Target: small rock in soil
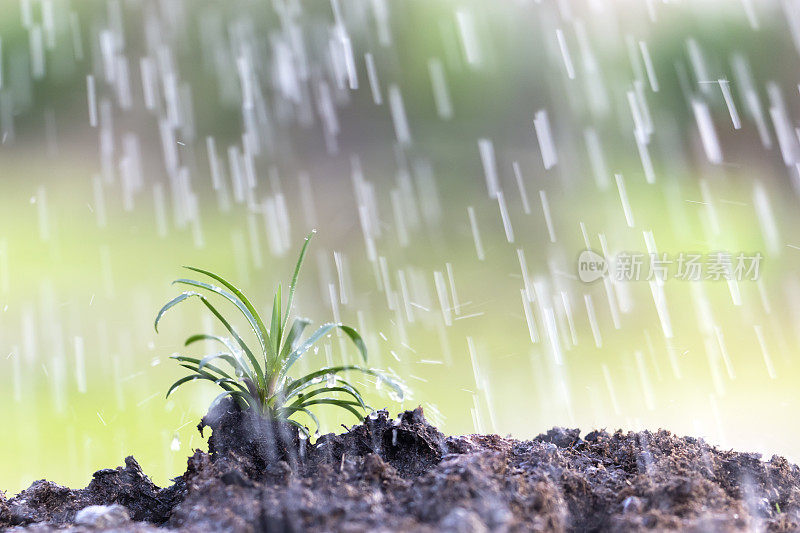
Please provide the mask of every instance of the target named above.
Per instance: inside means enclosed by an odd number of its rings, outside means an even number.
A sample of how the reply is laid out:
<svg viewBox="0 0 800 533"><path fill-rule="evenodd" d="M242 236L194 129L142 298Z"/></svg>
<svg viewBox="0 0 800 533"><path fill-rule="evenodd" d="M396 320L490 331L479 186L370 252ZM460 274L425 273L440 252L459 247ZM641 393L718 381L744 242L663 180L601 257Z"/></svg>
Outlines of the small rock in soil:
<svg viewBox="0 0 800 533"><path fill-rule="evenodd" d="M77 525L104 529L121 527L131 519L126 508L120 505L116 504L114 505L94 505L86 507L77 512L75 518L74 523Z"/></svg>
<svg viewBox="0 0 800 533"><path fill-rule="evenodd" d="M454 533L482 533L490 531L476 513L464 509L460 507L453 508L438 524L442 531L446 531Z"/></svg>

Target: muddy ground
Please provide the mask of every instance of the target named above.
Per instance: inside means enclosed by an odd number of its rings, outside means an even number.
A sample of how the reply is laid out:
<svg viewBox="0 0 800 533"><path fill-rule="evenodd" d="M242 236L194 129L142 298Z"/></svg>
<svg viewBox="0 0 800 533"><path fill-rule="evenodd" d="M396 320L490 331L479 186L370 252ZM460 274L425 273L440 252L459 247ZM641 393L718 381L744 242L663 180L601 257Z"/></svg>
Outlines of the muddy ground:
<svg viewBox="0 0 800 533"><path fill-rule="evenodd" d="M212 430L209 454L198 450L188 460L187 471L168 488L155 487L131 456L123 467L98 471L86 489L73 490L42 480L13 498L0 497L0 527L13 531L94 531L103 527L121 531L335 531L349 532L366 531L478 532L489 531L635 531L648 529L694 531L800 531L800 468L777 456L765 462L758 455L719 450L691 437L679 438L666 431L631 433L595 431L581 437L578 430L556 428L528 442L491 435L446 437L425 421L422 410L408 411L391 420L383 410L341 435L325 435L311 446L286 427L253 422L229 404L222 404L203 420ZM90 505L115 505L123 506L83 509Z"/></svg>

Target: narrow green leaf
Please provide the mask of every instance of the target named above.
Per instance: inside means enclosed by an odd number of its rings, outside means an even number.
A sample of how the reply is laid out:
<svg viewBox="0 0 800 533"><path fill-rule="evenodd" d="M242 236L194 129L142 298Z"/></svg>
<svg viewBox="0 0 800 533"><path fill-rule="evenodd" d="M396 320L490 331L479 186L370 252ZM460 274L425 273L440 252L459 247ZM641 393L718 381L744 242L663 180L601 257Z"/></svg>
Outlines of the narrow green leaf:
<svg viewBox="0 0 800 533"><path fill-rule="evenodd" d="M349 387L354 390L357 390L355 386L346 380L334 374L330 374L307 382L291 390L293 391L283 398L282 403L284 404L293 398L300 395L306 389L322 385L327 386L342 386ZM328 385L328 376L335 376L335 385Z"/></svg>
<svg viewBox="0 0 800 533"><path fill-rule="evenodd" d="M173 284L180 284L187 285L192 287L205 289L221 296L234 305L243 315L252 329L262 348L262 351L267 352L267 344L269 341L268 334L266 335L262 332L255 317L241 299L226 291L219 287L204 282L182 278L173 281Z"/></svg>
<svg viewBox="0 0 800 533"><path fill-rule="evenodd" d="M311 435L308 429L300 423L294 420L290 419L286 419L286 423L287 422L297 427L306 437L310 439Z"/></svg>
<svg viewBox="0 0 800 533"><path fill-rule="evenodd" d="M336 327L336 324L328 323L319 327L309 338L294 349L282 364L279 376L285 376L296 360L309 350L314 344Z"/></svg>
<svg viewBox="0 0 800 533"><path fill-rule="evenodd" d="M214 368L209 363L217 359L220 359L228 363L234 370L237 375L242 375L246 376L250 374L249 368L238 359L226 353L219 353L206 356L198 362L198 369L201 370L207 367ZM230 375L225 377L231 377Z"/></svg>
<svg viewBox="0 0 800 533"><path fill-rule="evenodd" d="M243 378L242 381L245 385L251 396L260 400L261 400L263 396L262 391L257 388L253 381L249 378Z"/></svg>
<svg viewBox="0 0 800 533"><path fill-rule="evenodd" d="M288 298L282 328L285 329L291 310L293 304L293 300L299 275L307 250L309 244L316 231L317 230L312 230L306 237L297 262L290 285Z"/></svg>
<svg viewBox="0 0 800 533"><path fill-rule="evenodd" d="M281 350L280 357L281 361L285 360L290 352L295 349L297 341L298 341L306 327L311 324L311 320L304 318L296 318L293 322L291 327L285 339Z"/></svg>
<svg viewBox="0 0 800 533"><path fill-rule="evenodd" d="M227 321L205 297L201 295L201 300L205 305L217 318L236 341L245 353L251 364L257 380L261 385L265 386L265 378L260 364L249 347L238 334L235 330Z"/></svg>
<svg viewBox="0 0 800 533"><path fill-rule="evenodd" d="M194 374L196 375L190 375L179 379L171 385L166 394L164 398L168 398L174 390L181 385L190 381L193 381L198 379L202 379L201 376Z"/></svg>
<svg viewBox="0 0 800 533"><path fill-rule="evenodd" d="M281 309L281 286L279 283L274 298L272 313L270 332L273 344L274 353L276 354L275 359L271 363L271 369L275 369L279 363L277 355L280 353L280 345L282 340Z"/></svg>
<svg viewBox="0 0 800 533"><path fill-rule="evenodd" d="M340 393L349 395L356 401L361 408L368 409L361 396L356 390L350 387L328 387L326 386L303 394L296 399L289 407L293 407L305 404L306 401L321 394L330 393Z"/></svg>
<svg viewBox="0 0 800 533"><path fill-rule="evenodd" d="M291 416L297 412L302 412L309 416L312 420L316 426L316 432L319 432L321 426L318 417L314 413L309 410L305 408L299 408L298 410L293 412ZM291 420L288 417L287 420Z"/></svg>
<svg viewBox="0 0 800 533"><path fill-rule="evenodd" d="M367 350L366 345L358 332L352 327L343 325L339 325L339 327L351 340L356 346L365 363L367 361Z"/></svg>
<svg viewBox="0 0 800 533"><path fill-rule="evenodd" d="M322 398L324 399L310 400L298 406L282 408L282 411L288 411L286 417L291 416L292 413L302 410L314 405L331 405L339 407L351 412L354 416L360 420L364 420L364 415L355 408L359 406L358 402L352 401L333 399L335 398Z"/></svg>
<svg viewBox="0 0 800 533"><path fill-rule="evenodd" d="M257 379L254 373L247 365L243 363L240 356L238 356L239 349L237 349L235 344L228 338L214 335L200 334L189 337L185 342L185 346L204 340L209 340L216 341L224 345L237 363L238 368L242 370L244 375L248 376L253 380Z"/></svg>
<svg viewBox="0 0 800 533"><path fill-rule="evenodd" d="M198 293L188 291L183 293L182 293L169 301L160 309L155 319L154 324L154 328L157 333L158 331L158 325L160 320L167 311L179 303Z"/></svg>
<svg viewBox="0 0 800 533"><path fill-rule="evenodd" d="M325 335L335 328L339 328L346 333L349 338L354 342L365 362L367 358L367 352L365 344L359 334L351 327L336 323L328 323L321 326L304 342L294 350L291 353L283 363L279 375L282 377L286 375L293 364L317 342Z"/></svg>
<svg viewBox="0 0 800 533"><path fill-rule="evenodd" d="M256 380L261 387L266 388L263 372L259 363L248 346L224 317L208 300L203 294L191 291L187 291L172 300L166 305L162 309L156 319L156 324L165 311L181 301L193 296L198 298L212 313L223 325L246 354L252 366L256 376Z"/></svg>
<svg viewBox="0 0 800 533"><path fill-rule="evenodd" d="M243 363L240 359L233 357L228 354L216 354L207 356L198 364L198 370L202 370L210 366L208 363L217 358L221 358L227 362L236 369L237 376L246 386L249 393L256 397L260 397L261 395L254 383L255 378L249 367Z"/></svg>
<svg viewBox="0 0 800 533"><path fill-rule="evenodd" d="M219 336L207 334L196 334L187 338L183 346L188 346L197 342L205 340L214 341L220 342L227 347L231 347L230 346L227 339Z"/></svg>
<svg viewBox="0 0 800 533"><path fill-rule="evenodd" d="M391 388L402 398L404 394L402 387L389 377L377 370L363 367L356 365L340 365L342 366L326 367L312 372L294 380L284 388L284 393L287 398L296 390L302 387L316 379L329 375L337 374L341 372L354 371L373 376L377 378Z"/></svg>
<svg viewBox="0 0 800 533"><path fill-rule="evenodd" d="M174 355L169 358L182 362L194 364L193 369L199 369L201 361L197 358L188 357L184 356ZM230 374L214 365L208 364L204 364L204 368L217 373L221 376L226 378L233 379L233 378Z"/></svg>
<svg viewBox="0 0 800 533"><path fill-rule="evenodd" d="M247 388L240 382L231 378L220 378L209 373L204 370L198 370L195 366L188 364L181 364L180 366L196 373L197 379L202 379L214 382L216 384L225 390L233 390L234 387L246 392Z"/></svg>
<svg viewBox="0 0 800 533"><path fill-rule="evenodd" d="M328 375L334 375L343 372L353 370L361 370L362 367L355 365L339 365L341 366L326 367L309 373L299 378L293 380L284 387L284 391L287 395L300 388L317 379L322 379Z"/></svg>
<svg viewBox="0 0 800 533"><path fill-rule="evenodd" d="M211 406L215 405L225 397L230 396L234 398L242 409L246 410L249 408L258 409L258 402L251 396L249 394L236 391L225 391L220 394L211 402Z"/></svg>
<svg viewBox="0 0 800 533"><path fill-rule="evenodd" d="M237 297L248 310L255 320L259 329L260 329L268 347L272 344L267 341L269 334L258 312L245 295L234 285L215 273L203 269L187 266L185 268L205 275L213 279L221 284ZM267 354L269 355L274 357L274 354Z"/></svg>
<svg viewBox="0 0 800 533"><path fill-rule="evenodd" d="M232 388L235 387L244 392L249 392L247 388L240 382L236 380L229 378L221 378L214 380L214 383L218 385L224 389L226 385Z"/></svg>

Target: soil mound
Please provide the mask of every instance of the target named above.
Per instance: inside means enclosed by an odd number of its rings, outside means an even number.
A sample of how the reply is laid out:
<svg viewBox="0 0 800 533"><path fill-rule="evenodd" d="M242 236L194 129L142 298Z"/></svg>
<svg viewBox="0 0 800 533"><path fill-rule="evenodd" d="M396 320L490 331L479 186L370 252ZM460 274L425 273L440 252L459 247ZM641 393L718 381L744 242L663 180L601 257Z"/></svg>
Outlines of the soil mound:
<svg viewBox="0 0 800 533"><path fill-rule="evenodd" d="M796 531L800 529L800 469L778 456L764 462L759 455L720 450L698 439L677 437L666 431L633 433L594 431L581 438L579 430L557 428L526 442L492 435L446 437L424 419L422 410L406 411L393 420L386 411L379 411L341 435L326 434L310 445L288 426L261 423L224 402L200 424L211 427L210 454L197 450L188 460L187 471L168 488L158 488L145 476L132 456L125 459L125 467L98 471L86 489L73 490L42 480L9 500L0 493L0 527L16 531L98 531L77 512L91 505L94 523L111 524L101 514L114 511L114 531L145 532L170 530L193 531L418 531L422 532L679 530L684 531ZM118 506L127 508L128 519Z"/></svg>

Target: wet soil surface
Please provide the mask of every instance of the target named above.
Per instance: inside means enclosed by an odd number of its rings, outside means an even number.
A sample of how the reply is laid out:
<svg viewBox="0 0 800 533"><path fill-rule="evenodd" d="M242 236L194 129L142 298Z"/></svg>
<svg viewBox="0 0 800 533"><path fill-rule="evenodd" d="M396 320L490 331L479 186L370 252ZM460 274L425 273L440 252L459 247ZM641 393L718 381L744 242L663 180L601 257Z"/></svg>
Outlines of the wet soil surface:
<svg viewBox="0 0 800 533"><path fill-rule="evenodd" d="M172 529L184 531L344 531L484 532L489 531L636 531L640 530L723 531L800 531L800 468L777 456L765 462L759 455L719 450L695 438L679 438L666 431L631 433L595 431L581 437L578 430L556 428L527 442L493 435L446 437L426 422L421 409L405 412L393 419L383 410L343 434L322 436L312 446L287 427L251 417L223 402L200 423L211 428L210 454L197 450L188 460L187 471L168 488L155 487L131 456L123 467L98 471L85 489L73 490L42 480L9 500L0 493L0 531L97 530L152 532Z"/></svg>

